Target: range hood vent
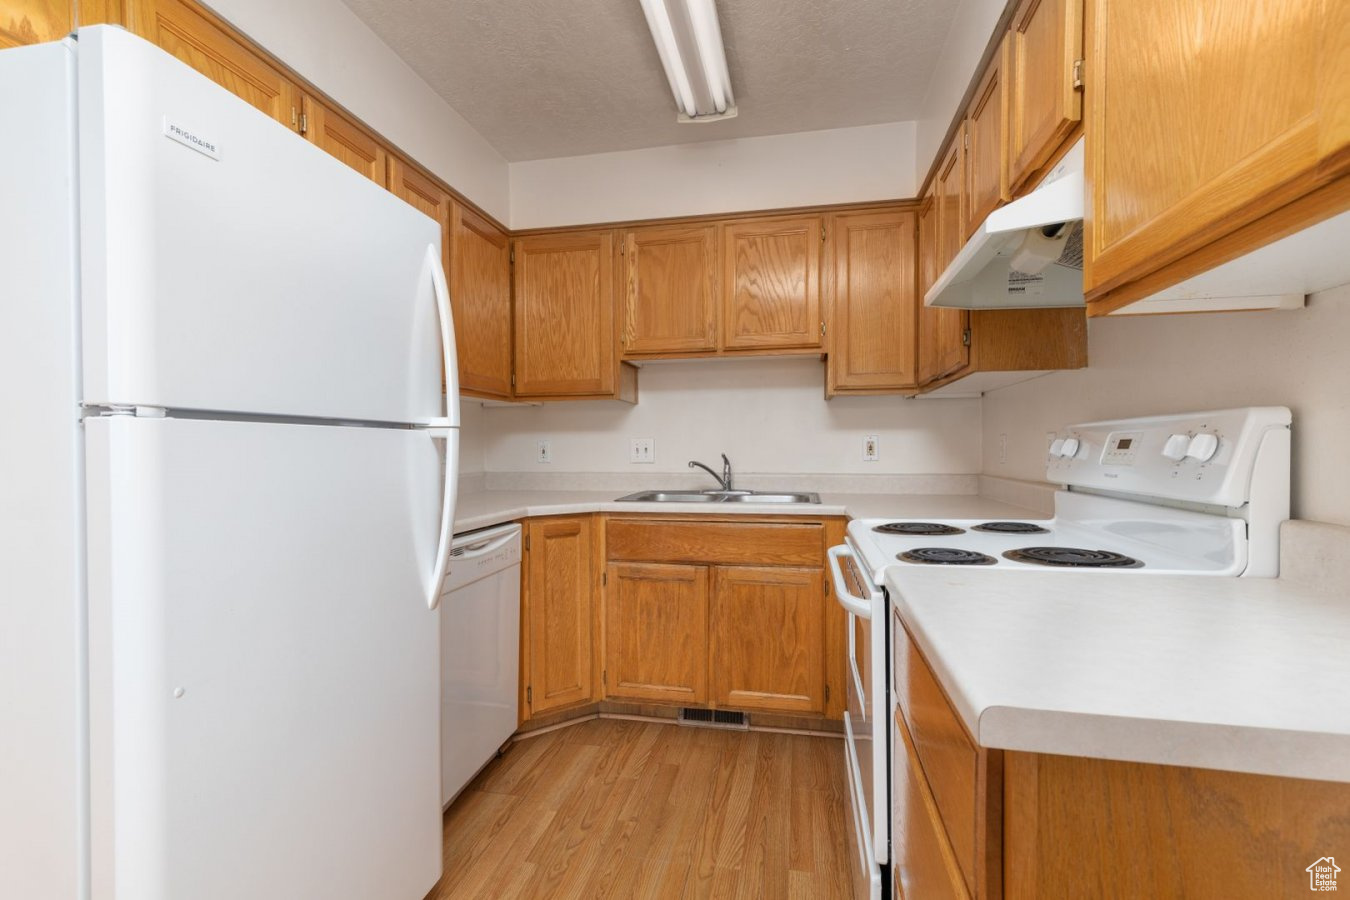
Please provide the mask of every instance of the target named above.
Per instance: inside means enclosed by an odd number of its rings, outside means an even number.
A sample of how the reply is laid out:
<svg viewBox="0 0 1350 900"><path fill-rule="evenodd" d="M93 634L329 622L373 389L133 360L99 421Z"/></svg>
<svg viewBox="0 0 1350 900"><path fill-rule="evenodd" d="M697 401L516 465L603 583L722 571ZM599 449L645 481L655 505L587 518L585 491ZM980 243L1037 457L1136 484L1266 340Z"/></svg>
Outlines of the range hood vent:
<svg viewBox="0 0 1350 900"><path fill-rule="evenodd" d="M1084 212L1083 143L1080 139L1032 193L991 213L925 295L926 306L974 309L1083 306L1084 300L1082 285L1083 251L1082 223Z"/></svg>

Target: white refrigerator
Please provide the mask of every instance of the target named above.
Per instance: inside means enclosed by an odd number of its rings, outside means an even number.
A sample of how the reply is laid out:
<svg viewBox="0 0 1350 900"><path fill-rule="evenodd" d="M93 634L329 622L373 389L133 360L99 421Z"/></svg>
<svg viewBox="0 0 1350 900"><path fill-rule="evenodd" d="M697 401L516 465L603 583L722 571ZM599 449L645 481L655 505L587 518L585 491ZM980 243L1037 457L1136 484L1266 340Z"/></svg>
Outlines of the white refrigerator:
<svg viewBox="0 0 1350 900"><path fill-rule="evenodd" d="M0 896L40 900L226 900L284 898L421 900L441 873L438 626L435 610L450 548L458 453L456 364L439 225L150 44L113 27L92 27L63 42L0 52L0 615Z"/></svg>

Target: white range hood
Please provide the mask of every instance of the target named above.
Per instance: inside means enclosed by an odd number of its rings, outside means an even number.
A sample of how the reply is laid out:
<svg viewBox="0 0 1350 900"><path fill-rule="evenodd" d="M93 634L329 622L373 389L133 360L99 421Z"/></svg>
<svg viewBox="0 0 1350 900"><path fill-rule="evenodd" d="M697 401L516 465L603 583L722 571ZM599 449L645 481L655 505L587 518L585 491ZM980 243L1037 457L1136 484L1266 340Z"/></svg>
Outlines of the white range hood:
<svg viewBox="0 0 1350 900"><path fill-rule="evenodd" d="M1082 221L1085 207L1084 146L1081 138L1033 192L990 213L923 298L925 306L970 309L1083 307ZM1350 213L1346 211L1113 312L1113 315L1291 309L1303 307L1306 295L1350 282Z"/></svg>
<svg viewBox="0 0 1350 900"><path fill-rule="evenodd" d="M1082 221L1084 214L1084 148L1081 138L1032 193L990 213L923 298L926 306L972 309L1082 306L1084 302L1082 268Z"/></svg>

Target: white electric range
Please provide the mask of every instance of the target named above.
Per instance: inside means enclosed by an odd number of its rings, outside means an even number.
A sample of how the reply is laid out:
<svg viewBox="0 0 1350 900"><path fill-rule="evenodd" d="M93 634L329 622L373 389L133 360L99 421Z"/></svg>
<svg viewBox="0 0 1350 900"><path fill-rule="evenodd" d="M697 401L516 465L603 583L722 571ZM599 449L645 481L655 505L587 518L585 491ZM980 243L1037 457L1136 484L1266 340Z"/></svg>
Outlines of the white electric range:
<svg viewBox="0 0 1350 900"><path fill-rule="evenodd" d="M1092 423L1068 427L1055 435L1047 450L1047 480L1066 486L1055 494L1054 518L1013 521L866 519L850 522L845 543L829 550L836 596L848 612L850 672L846 740L852 802L864 897L889 896L890 829L889 791L892 696L890 672L890 601L883 586L888 568L902 585L904 571L911 567L974 566L997 572L1095 571L1138 574L1272 577L1278 574L1278 527L1289 516L1291 411L1282 407L1259 407Z"/></svg>

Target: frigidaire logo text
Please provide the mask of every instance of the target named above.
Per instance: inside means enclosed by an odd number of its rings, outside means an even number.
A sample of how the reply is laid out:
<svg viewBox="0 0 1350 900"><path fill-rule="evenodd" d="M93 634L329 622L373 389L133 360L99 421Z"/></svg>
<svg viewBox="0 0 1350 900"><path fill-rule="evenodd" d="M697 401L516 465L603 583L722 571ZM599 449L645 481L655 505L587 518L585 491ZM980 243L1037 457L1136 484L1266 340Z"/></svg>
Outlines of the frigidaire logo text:
<svg viewBox="0 0 1350 900"><path fill-rule="evenodd" d="M170 124L169 128L172 134L179 139L190 143L212 154L219 152L214 144L199 137L183 129L176 125Z"/></svg>
<svg viewBox="0 0 1350 900"><path fill-rule="evenodd" d="M164 135L170 139L202 154L214 160L220 160L220 148L215 142L202 137L198 134L173 122L166 116L164 122Z"/></svg>

